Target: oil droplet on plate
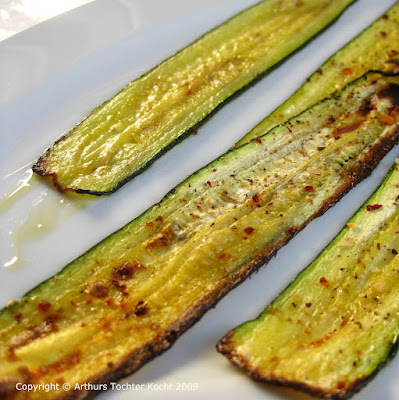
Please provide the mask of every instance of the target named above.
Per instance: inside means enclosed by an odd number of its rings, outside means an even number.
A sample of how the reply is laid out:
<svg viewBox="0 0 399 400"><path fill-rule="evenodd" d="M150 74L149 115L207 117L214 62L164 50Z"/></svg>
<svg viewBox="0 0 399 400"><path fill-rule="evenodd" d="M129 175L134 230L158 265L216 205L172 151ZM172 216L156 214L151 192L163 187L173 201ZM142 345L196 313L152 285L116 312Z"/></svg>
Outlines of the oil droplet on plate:
<svg viewBox="0 0 399 400"><path fill-rule="evenodd" d="M63 220L75 212L85 207L87 203L84 201L70 201L63 199L62 200L54 199L53 192L51 196L45 195L33 208L27 217L20 225L16 226L10 234L12 239L12 245L15 256L10 260L3 264L5 268L14 268L20 266L24 260L23 249L28 242L37 241L56 229Z"/></svg>
<svg viewBox="0 0 399 400"><path fill-rule="evenodd" d="M87 198L60 198L60 196L66 196L51 190L41 191L38 200L37 193L31 194L36 198L33 206L29 206L29 212L24 221L13 228L9 233L12 241L13 257L2 264L6 268L15 268L21 265L24 261L23 250L27 242L39 240L57 228L64 219L76 211L84 208L87 204ZM40 180L31 169L24 173L24 178L20 180L14 189L0 199L0 214L8 210L17 201L36 185Z"/></svg>
<svg viewBox="0 0 399 400"><path fill-rule="evenodd" d="M11 267L18 262L18 258L19 257L15 256L8 261L4 263L4 267L9 268L7 267Z"/></svg>
<svg viewBox="0 0 399 400"><path fill-rule="evenodd" d="M20 180L14 189L9 193L0 198L0 213L4 212L11 206L20 198L34 186L38 183L38 178L30 168L24 173L24 178Z"/></svg>

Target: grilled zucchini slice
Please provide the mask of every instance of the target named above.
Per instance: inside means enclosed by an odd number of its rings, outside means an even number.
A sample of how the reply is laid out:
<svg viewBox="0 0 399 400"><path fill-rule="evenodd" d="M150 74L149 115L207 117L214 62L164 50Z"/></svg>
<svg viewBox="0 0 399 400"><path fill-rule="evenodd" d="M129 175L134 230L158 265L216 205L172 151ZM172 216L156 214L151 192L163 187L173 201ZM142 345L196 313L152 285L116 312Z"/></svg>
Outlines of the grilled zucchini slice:
<svg viewBox="0 0 399 400"><path fill-rule="evenodd" d="M232 18L128 85L114 97L97 108L83 121L52 145L33 166L33 170L42 176L51 176L54 184L60 190L99 195L112 193L146 168L165 152L193 131L194 127L227 99L302 45L337 17L353 0L265 0Z"/></svg>
<svg viewBox="0 0 399 400"><path fill-rule="evenodd" d="M284 122L303 111L335 91L339 90L350 82L358 78L370 70L390 71L394 65L399 66L399 2L369 27L330 58L285 102L256 126L237 143L236 147L248 142L253 139L264 134L274 127Z"/></svg>
<svg viewBox="0 0 399 400"><path fill-rule="evenodd" d="M293 387L322 397L339 399L348 398L363 387L394 354L397 348L399 329L399 166L395 165L382 185L349 222L341 232L311 265L305 269L257 319L246 323L233 330L218 343L218 350L257 380Z"/></svg>
<svg viewBox="0 0 399 400"><path fill-rule="evenodd" d="M397 141L399 134L397 118L388 115L399 98L396 90L399 78L370 74L346 88L343 92L323 101L296 118L273 130L268 134L226 154L191 176L173 190L159 203L72 262L58 274L30 292L19 301L0 312L0 392L12 393L16 382L45 383L65 381L71 383L102 382L119 378L137 369L150 359L166 349L226 293L272 256L284 244L313 218L322 213L354 185L368 174L378 161ZM61 393L53 391L32 393L31 398L56 398ZM76 392L76 397L83 398L90 393ZM23 395L18 391L16 399Z"/></svg>

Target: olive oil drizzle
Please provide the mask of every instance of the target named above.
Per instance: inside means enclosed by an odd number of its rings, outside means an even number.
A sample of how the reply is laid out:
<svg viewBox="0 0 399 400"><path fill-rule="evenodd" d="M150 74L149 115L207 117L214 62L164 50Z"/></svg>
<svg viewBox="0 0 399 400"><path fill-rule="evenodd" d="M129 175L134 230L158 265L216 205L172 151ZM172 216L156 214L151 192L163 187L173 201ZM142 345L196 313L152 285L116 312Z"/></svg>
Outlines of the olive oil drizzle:
<svg viewBox="0 0 399 400"><path fill-rule="evenodd" d="M11 207L23 196L35 186L38 184L39 180L37 176L33 172L30 168L24 174L24 178L20 180L14 188L8 193L0 198L0 214L2 214L8 210ZM3 180L9 177L20 170L18 170L4 177Z"/></svg>
<svg viewBox="0 0 399 400"><path fill-rule="evenodd" d="M2 260L3 267L8 269L20 267L26 260L24 254L24 250L28 242L34 242L41 239L59 227L59 222L85 206L87 201L79 199L70 199L63 195L59 194L48 188L40 191L37 195L30 192L39 184L40 180L36 174L30 169L24 172L24 176L15 186L10 192L0 198L0 215L8 212L12 215L12 209L20 199L25 198L29 195L33 197L32 205L27 215L23 221L15 224L8 233L11 239L12 256L6 260ZM2 178L4 179L8 178L21 170L25 166Z"/></svg>

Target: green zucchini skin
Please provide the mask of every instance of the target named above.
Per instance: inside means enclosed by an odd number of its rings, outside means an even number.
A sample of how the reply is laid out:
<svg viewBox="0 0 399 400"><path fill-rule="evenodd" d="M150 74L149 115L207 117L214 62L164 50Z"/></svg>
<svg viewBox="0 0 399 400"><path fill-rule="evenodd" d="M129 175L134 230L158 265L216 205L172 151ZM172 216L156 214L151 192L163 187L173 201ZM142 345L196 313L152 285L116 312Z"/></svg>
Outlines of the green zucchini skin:
<svg viewBox="0 0 399 400"><path fill-rule="evenodd" d="M340 89L353 80L358 78L370 70L388 71L392 69L392 60L399 57L399 4L397 3L370 26L333 55L311 75L301 87L288 99L236 143L236 148L267 132L273 128L305 110L323 98ZM380 33L384 31L385 37Z"/></svg>
<svg viewBox="0 0 399 400"><path fill-rule="evenodd" d="M95 109L87 118L53 144L32 167L39 175L51 177L54 185L58 190L97 195L111 194L151 165L155 160L190 134L230 98L261 77L264 73L301 46L329 24L355 0L305 0L296 3L285 0L265 0L236 15L127 86L114 97ZM204 59L202 64L197 60Z"/></svg>
<svg viewBox="0 0 399 400"><path fill-rule="evenodd" d="M397 141L399 136L398 122L388 126L379 119L380 113L386 113L397 98L386 98L381 94L383 89L399 84L399 77L384 77L379 74L369 74L339 93L319 103L301 115L256 140L226 154L191 176L173 190L159 203L72 262L59 273L30 292L19 301L0 312L0 392L21 398L22 393L11 393L16 382L49 383L63 379L72 384L86 382L106 382L120 378L136 370L149 360L169 348L177 338L229 291L262 265L310 221L331 206L357 183L364 178ZM56 399L59 393L31 393L31 399ZM90 392L74 392L76 399L90 396Z"/></svg>
<svg viewBox="0 0 399 400"><path fill-rule="evenodd" d="M254 380L300 390L318 397L338 399L346 399L350 398L368 384L385 365L396 355L399 343L398 338L397 310L395 306L395 294L397 290L393 283L385 287L377 285L388 281L389 277L384 277L391 268L399 267L396 248L398 244L389 233L394 226L398 230L399 190L399 164L395 163L381 185L348 222L346 226L309 266L302 271L292 282L255 320L247 322L232 330L217 343L217 350L224 355L235 365L241 368ZM326 384L327 378L317 375L318 380L309 374L306 379L293 379L294 373L289 371L285 373L273 366L269 353L264 352L267 334L276 335L274 319L283 321L285 305L293 299L293 292L297 303L289 312L292 322L301 319L301 323L318 329L317 317L309 317L309 322L299 302L307 301L305 309L316 305L319 314L326 312L331 315L330 332L336 332L334 320L334 304L325 309L321 296L315 295L313 287L318 283L316 278L328 276L327 281L330 286L330 278L341 273L345 268L348 275L353 274L355 280L364 279L364 283L357 285L352 296L353 304L357 302L355 298L367 298L370 293L375 296L373 306L369 308L364 307L364 314L369 314L372 325L367 326L364 320L354 313L350 320L341 326L345 327L347 323L359 324L359 332L354 335L351 345L344 337L340 348L350 354L346 362L336 361L337 351L337 343L329 344L329 337L316 340L302 333L302 337L292 332L292 341L296 342L296 350L285 352L293 363L296 352L308 347L307 363L321 363L320 359L312 359L311 348L306 343L319 343L315 346L326 344L324 352L332 370L341 368L345 373ZM374 261L379 255L372 251L375 244L383 252L391 253L375 267L371 268ZM257 351L249 352L246 343L254 343L259 335L263 336L262 347ZM370 338L369 346L364 349L361 333L364 337L364 330L368 330ZM359 268L355 265L363 262L366 277L357 276ZM345 285L335 282L333 291L337 293L344 289ZM362 354L353 360L354 347L361 348ZM360 243L349 249L345 248L349 239ZM385 321L390 319L390 315L395 322L384 329ZM354 373L359 364L368 373ZM290 344L282 344L278 351L284 352ZM352 257L351 264L345 264L344 257ZM347 381L338 380L343 375L351 376ZM384 309L384 301L394 303ZM346 255L348 251L354 252L357 256ZM385 317L375 317L383 313ZM372 331L378 331L374 337ZM364 263L368 259L370 265ZM348 345L352 348L347 352ZM330 289L327 296L332 294ZM353 263L358 256L358 261Z"/></svg>

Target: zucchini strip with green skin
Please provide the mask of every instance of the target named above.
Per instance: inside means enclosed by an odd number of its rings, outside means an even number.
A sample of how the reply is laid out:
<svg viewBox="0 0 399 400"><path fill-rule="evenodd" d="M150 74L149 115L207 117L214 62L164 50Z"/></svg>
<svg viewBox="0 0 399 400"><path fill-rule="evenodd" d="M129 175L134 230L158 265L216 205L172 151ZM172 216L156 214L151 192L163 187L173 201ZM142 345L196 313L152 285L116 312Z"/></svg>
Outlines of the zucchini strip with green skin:
<svg viewBox="0 0 399 400"><path fill-rule="evenodd" d="M33 167L34 171L43 176L52 176L53 184L61 191L72 191L97 195L110 194L145 169L166 151L193 132L194 127L230 97L249 84L266 71L297 49L330 23L354 0L264 0L225 22L141 77L133 81L114 97L97 108L83 121L52 145L39 159Z"/></svg>
<svg viewBox="0 0 399 400"><path fill-rule="evenodd" d="M322 397L341 399L350 397L362 388L396 352L399 332L399 305L398 301L399 285L399 169L397 164L382 185L349 222L346 226L309 267L304 270L266 309L257 319L246 323L228 333L219 343L217 348L235 364L243 369L254 379L289 387L293 387Z"/></svg>
<svg viewBox="0 0 399 400"><path fill-rule="evenodd" d="M398 120L388 114L399 100L398 88L399 78L373 73L355 82L340 93L319 103L301 115L254 141L226 154L191 176L173 190L159 203L71 263L58 274L30 292L19 301L0 312L0 392L12 391L16 382L52 383L64 380L72 384L86 382L102 382L117 379L139 368L147 361L166 349L226 293L266 261L297 232L312 219L323 212L368 174L399 137ZM58 393L54 392L31 394L32 398L44 399L57 397ZM89 394L79 392L79 398Z"/></svg>
<svg viewBox="0 0 399 400"><path fill-rule="evenodd" d="M291 97L257 125L236 144L237 147L255 138L264 134L276 126L295 116L335 91L339 90L350 82L358 78L370 70L388 71L392 69L393 63L392 59L398 58L399 50L399 3L397 3L390 10L354 39L337 52L320 67Z"/></svg>

